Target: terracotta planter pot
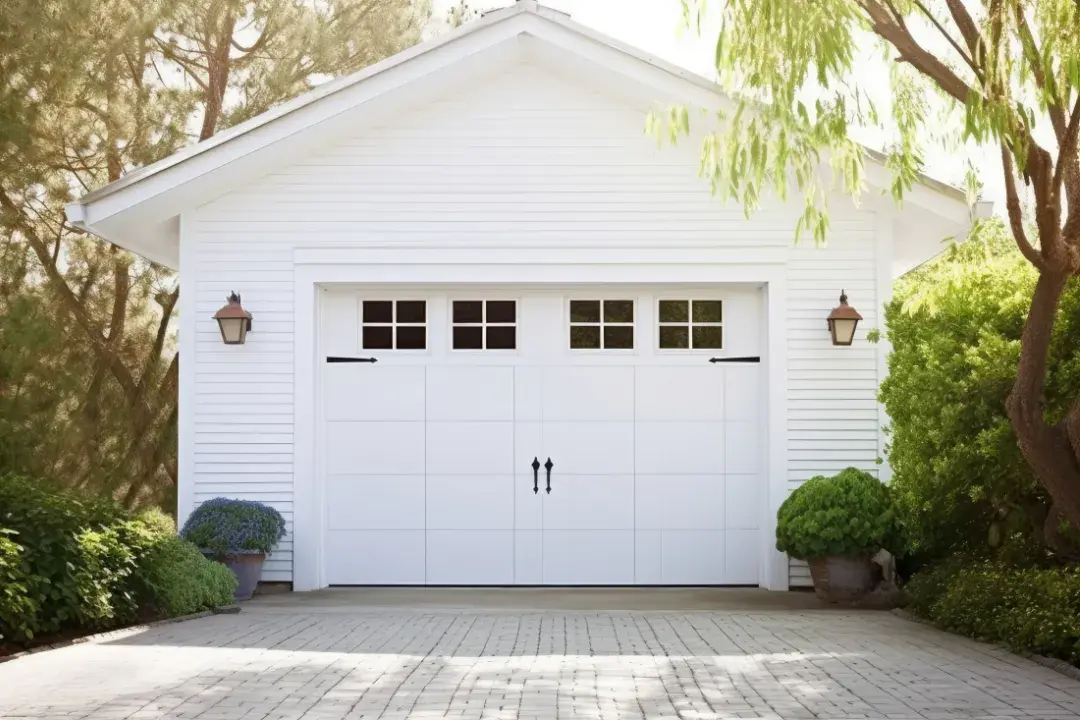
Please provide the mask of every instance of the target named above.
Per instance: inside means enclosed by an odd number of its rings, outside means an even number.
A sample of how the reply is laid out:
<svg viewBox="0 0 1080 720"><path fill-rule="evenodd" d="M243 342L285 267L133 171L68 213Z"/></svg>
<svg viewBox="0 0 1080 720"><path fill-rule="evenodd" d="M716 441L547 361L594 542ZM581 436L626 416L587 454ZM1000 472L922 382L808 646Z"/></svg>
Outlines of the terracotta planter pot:
<svg viewBox="0 0 1080 720"><path fill-rule="evenodd" d="M869 556L863 555L853 557L831 556L808 559L815 590L818 597L828 602L851 602L861 598L874 589L875 581L874 564Z"/></svg>
<svg viewBox="0 0 1080 720"><path fill-rule="evenodd" d="M265 554L245 554L243 555L227 556L218 560L230 569L237 578L239 584L234 594L234 598L238 601L250 600L260 580Z"/></svg>

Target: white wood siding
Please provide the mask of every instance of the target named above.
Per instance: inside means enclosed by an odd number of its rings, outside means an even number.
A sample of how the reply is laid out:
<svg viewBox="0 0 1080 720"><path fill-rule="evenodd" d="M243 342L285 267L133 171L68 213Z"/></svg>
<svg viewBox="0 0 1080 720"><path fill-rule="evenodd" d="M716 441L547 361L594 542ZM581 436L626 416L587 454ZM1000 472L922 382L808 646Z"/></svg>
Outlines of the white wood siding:
<svg viewBox="0 0 1080 720"><path fill-rule="evenodd" d="M868 332L878 327L877 292L878 265L875 216L869 212L841 221L833 220L828 246L816 249L811 242L793 247L788 266L788 363L789 367L788 470L789 492L815 475L832 475L851 465L878 476L879 436L879 412L876 394L879 381L878 346L865 340ZM850 302L862 315L854 344L849 347L832 346L826 319L844 289ZM789 579L791 586L811 586L808 566L802 561L792 561Z"/></svg>
<svg viewBox="0 0 1080 720"><path fill-rule="evenodd" d="M863 333L876 325L873 214L835 208L829 248L791 247L798 202L760 212L748 221L738 206L718 203L697 176L697 144L685 141L679 148L658 148L643 132L645 110L527 64L509 65L466 92L435 100L381 127L359 129L348 138L328 139L326 149L196 210L184 232L195 241L195 419L192 474L194 504L219 495L266 501L284 512L291 534L268 562L266 579L290 580L293 482L293 253L295 249L395 245L450 248L503 247L724 247L735 253L770 248L791 249L788 283L791 391L789 485L851 464L873 470L877 451L876 358ZM254 326L245 346L224 347L211 317L231 289L242 293L244 305L254 313ZM854 348L832 348L824 321L843 287L866 319Z"/></svg>

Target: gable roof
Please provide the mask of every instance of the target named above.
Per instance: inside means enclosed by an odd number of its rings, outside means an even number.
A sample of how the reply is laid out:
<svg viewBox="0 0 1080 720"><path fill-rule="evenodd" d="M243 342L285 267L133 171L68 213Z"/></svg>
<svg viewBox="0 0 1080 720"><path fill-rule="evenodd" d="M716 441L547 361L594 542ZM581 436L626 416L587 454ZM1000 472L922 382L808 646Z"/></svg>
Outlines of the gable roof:
<svg viewBox="0 0 1080 720"><path fill-rule="evenodd" d="M572 21L566 14L539 5L535 0L518 0L511 6L485 13L480 19L392 56L351 75L332 81L262 114L89 193L65 207L70 223L171 268L179 266L178 214L227 192L246 176L281 165L327 133L308 133L317 126L328 131L348 123L354 125L358 116L377 113L378 100L430 81L436 73L456 65L468 65L525 37L540 39L577 60L586 60L647 85L669 97L701 107L716 108L729 102L718 85L707 79ZM906 200L950 221L966 223L969 212L964 191L923 176ZM867 174L869 183L886 188L889 180L880 155L871 151Z"/></svg>

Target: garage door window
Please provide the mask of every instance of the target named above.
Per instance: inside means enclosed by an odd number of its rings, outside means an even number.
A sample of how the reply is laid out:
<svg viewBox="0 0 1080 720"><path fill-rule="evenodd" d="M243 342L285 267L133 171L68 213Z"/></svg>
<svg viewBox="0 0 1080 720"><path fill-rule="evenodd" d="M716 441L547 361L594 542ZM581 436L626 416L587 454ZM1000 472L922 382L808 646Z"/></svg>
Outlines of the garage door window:
<svg viewBox="0 0 1080 720"><path fill-rule="evenodd" d="M516 344L517 302L512 300L454 300L452 304L452 349L457 350L515 350Z"/></svg>
<svg viewBox="0 0 1080 720"><path fill-rule="evenodd" d="M626 350L634 348L634 300L571 300L569 304L570 325L569 330L570 349L615 349Z"/></svg>
<svg viewBox="0 0 1080 720"><path fill-rule="evenodd" d="M696 349L722 349L723 343L722 316L722 301L713 299L660 300L658 305L659 349L683 350Z"/></svg>
<svg viewBox="0 0 1080 720"><path fill-rule="evenodd" d="M362 344L364 349L426 350L426 300L379 300L377 301L362 301Z"/></svg>

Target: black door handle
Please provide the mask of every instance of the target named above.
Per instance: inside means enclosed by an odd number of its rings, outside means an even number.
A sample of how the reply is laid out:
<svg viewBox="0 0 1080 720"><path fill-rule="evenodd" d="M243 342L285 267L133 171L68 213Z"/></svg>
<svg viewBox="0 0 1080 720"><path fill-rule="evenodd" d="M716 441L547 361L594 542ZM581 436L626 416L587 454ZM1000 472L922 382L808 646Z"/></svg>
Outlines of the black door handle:
<svg viewBox="0 0 1080 720"><path fill-rule="evenodd" d="M534 473L534 489L533 487L534 494L538 493L538 472L540 465L538 458L534 457L534 460L531 465Z"/></svg>
<svg viewBox="0 0 1080 720"><path fill-rule="evenodd" d="M554 466L549 456L544 466L546 470L546 491L549 495L551 491L551 471Z"/></svg>
<svg viewBox="0 0 1080 720"><path fill-rule="evenodd" d="M328 356L325 360L329 363L376 363L378 358L372 357L354 357L332 356Z"/></svg>

